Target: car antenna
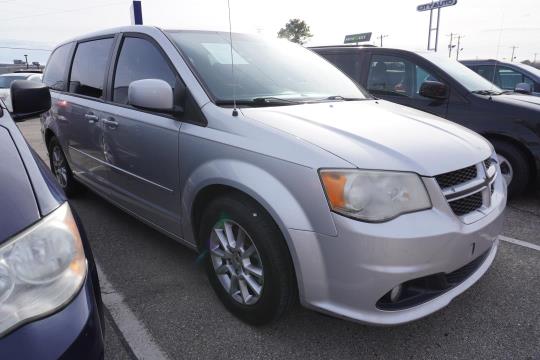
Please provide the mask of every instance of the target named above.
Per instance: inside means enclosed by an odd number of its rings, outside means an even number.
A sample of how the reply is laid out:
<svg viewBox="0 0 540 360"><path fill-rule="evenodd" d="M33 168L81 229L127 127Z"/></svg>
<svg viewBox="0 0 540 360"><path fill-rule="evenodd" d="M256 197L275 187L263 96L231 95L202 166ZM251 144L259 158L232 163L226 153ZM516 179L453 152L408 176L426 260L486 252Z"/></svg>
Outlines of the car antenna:
<svg viewBox="0 0 540 360"><path fill-rule="evenodd" d="M501 7L501 20L497 47L495 64L494 66L493 73L491 81L492 85L491 87L491 91L493 91L493 88L495 85L496 74L500 49L500 47L502 35L504 23L504 16L505 14L503 9ZM490 98L491 100L491 95Z"/></svg>
<svg viewBox="0 0 540 360"><path fill-rule="evenodd" d="M232 116L238 116L238 112L236 104L236 81L234 71L233 45L232 36L232 29L230 4L230 0L227 0L228 9L229 31L230 44L231 62L231 71L233 86L233 107Z"/></svg>

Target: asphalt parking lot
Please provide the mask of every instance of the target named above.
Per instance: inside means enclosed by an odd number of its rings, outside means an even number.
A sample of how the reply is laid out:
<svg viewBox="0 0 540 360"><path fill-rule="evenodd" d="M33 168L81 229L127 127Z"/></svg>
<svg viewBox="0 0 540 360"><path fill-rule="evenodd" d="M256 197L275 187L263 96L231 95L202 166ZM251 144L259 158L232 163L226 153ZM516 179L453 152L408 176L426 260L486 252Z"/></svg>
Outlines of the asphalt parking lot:
<svg viewBox="0 0 540 360"><path fill-rule="evenodd" d="M243 324L228 313L211 290L195 253L122 212L89 191L72 201L84 224L102 275L102 290L107 308L106 359L153 358L186 359L217 359L225 358L248 359L300 358L305 359L362 359L366 358L403 359L540 359L540 191L532 192L523 198L512 200L507 207L504 236L534 245L529 247L501 240L498 254L491 269L477 284L456 299L446 308L428 317L407 325L388 328L366 326L328 317L297 306L287 317L271 326L256 328ZM44 159L46 155L39 131L39 121L35 119L18 124L30 144Z"/></svg>

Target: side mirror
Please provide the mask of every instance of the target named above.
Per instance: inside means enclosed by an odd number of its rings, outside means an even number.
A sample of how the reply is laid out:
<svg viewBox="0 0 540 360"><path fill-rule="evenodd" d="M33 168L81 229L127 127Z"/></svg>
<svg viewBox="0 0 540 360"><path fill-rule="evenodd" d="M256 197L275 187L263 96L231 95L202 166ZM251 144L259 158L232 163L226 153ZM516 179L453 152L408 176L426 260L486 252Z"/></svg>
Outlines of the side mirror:
<svg viewBox="0 0 540 360"><path fill-rule="evenodd" d="M174 102L173 89L168 83L163 80L157 79L142 79L130 83L128 89L128 98L129 104L139 108L165 112L174 112Z"/></svg>
<svg viewBox="0 0 540 360"><path fill-rule="evenodd" d="M21 121L27 118L33 117L49 110L51 106L51 98L49 90L45 84L27 80L17 80L12 83L10 88L12 105L12 118L16 121Z"/></svg>
<svg viewBox="0 0 540 360"><path fill-rule="evenodd" d="M440 82L434 81L426 81L421 84L419 95L429 98L439 100L443 100L448 98L449 94L448 87L444 84Z"/></svg>
<svg viewBox="0 0 540 360"><path fill-rule="evenodd" d="M516 93L527 94L531 94L532 92L532 88L531 84L527 83L517 83L514 90Z"/></svg>

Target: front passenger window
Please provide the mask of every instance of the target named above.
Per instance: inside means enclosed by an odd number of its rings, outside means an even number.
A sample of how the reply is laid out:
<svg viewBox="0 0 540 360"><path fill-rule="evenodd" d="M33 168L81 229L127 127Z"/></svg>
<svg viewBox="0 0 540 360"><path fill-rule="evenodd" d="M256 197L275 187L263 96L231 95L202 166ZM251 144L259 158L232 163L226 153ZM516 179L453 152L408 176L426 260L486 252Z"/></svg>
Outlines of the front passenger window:
<svg viewBox="0 0 540 360"><path fill-rule="evenodd" d="M517 84L524 82L524 76L520 73L508 67L500 66L497 69L497 75L500 83L500 87L505 90L514 90Z"/></svg>
<svg viewBox="0 0 540 360"><path fill-rule="evenodd" d="M175 74L161 53L152 43L145 39L132 37L127 37L123 42L122 48L117 62L114 80L113 101L122 104L128 104L128 88L130 83L137 80L146 79L160 79L165 81L174 89L176 82L176 78Z"/></svg>

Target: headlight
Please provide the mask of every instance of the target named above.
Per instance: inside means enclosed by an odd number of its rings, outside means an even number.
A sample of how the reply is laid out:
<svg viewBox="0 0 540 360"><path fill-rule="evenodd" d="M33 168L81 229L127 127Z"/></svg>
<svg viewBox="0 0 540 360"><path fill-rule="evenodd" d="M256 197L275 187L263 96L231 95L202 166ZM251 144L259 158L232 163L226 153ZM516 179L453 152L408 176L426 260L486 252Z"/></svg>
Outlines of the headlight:
<svg viewBox="0 0 540 360"><path fill-rule="evenodd" d="M326 195L332 210L343 215L370 222L380 222L390 220L402 214L431 208L431 202L424 185L419 176L413 173L382 171L354 170L341 170L329 169L320 171L320 175Z"/></svg>
<svg viewBox="0 0 540 360"><path fill-rule="evenodd" d="M72 299L80 288L85 278L87 269L86 261L80 235L68 204L65 203L53 212L0 247L0 337L26 322L48 315L64 305Z"/></svg>

